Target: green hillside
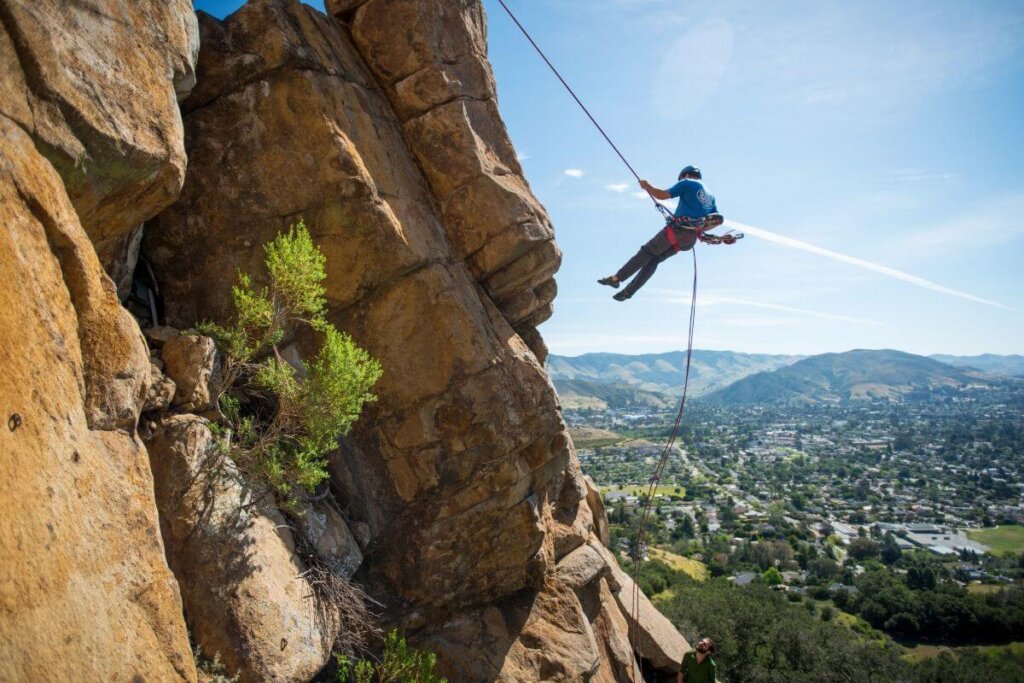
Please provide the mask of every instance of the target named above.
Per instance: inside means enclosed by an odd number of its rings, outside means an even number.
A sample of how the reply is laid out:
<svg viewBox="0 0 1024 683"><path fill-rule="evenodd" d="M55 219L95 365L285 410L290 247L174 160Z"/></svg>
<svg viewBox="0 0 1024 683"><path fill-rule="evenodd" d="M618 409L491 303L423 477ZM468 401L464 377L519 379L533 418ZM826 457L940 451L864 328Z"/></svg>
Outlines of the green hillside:
<svg viewBox="0 0 1024 683"><path fill-rule="evenodd" d="M899 399L940 387L960 387L975 383L989 383L989 377L978 371L954 367L929 358L892 350L855 350L843 353L830 353L811 357L775 371L755 374L704 397L705 401L717 403L769 403L812 404L853 399L882 398Z"/></svg>
<svg viewBox="0 0 1024 683"><path fill-rule="evenodd" d="M590 353L575 357L553 355L548 358L547 367L550 377L557 382L561 380L583 380L605 384L618 384L634 386L640 389L677 396L682 392L686 355L684 351L656 354L631 355L608 353ZM804 356L758 354L750 354L727 351L694 350L691 362L690 383L690 395L696 396L725 387L742 378L758 372L774 370L801 360Z"/></svg>
<svg viewBox="0 0 1024 683"><path fill-rule="evenodd" d="M605 409L609 407L625 411L632 408L667 409L675 405L677 398L666 394L648 390L622 383L606 383L583 380L554 380L555 389L564 408L573 409L590 408Z"/></svg>

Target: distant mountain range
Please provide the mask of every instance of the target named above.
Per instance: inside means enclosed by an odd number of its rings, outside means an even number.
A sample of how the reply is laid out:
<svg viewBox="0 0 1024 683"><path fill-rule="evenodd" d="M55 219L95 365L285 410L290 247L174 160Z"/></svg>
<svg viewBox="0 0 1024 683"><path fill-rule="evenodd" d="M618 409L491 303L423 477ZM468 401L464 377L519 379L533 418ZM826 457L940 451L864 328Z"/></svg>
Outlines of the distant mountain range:
<svg viewBox="0 0 1024 683"><path fill-rule="evenodd" d="M760 373L747 377L704 397L704 401L718 403L769 403L806 404L865 398L898 398L920 391L946 386L960 387L975 383L988 384L994 377L973 369L960 368L929 358L892 350L854 350L848 352L817 355L772 372Z"/></svg>
<svg viewBox="0 0 1024 683"><path fill-rule="evenodd" d="M1024 355L1007 355L985 354L973 356L956 356L940 354L928 356L935 360L958 367L972 368L996 375L1010 377L1024 377Z"/></svg>
<svg viewBox="0 0 1024 683"><path fill-rule="evenodd" d="M695 350L691 366L690 395L714 403L813 403L875 397L905 397L917 391L944 386L963 386L973 383L988 383L999 377L1024 376L1024 356L939 356L927 357L891 350L861 350L817 355L812 357ZM625 409L635 406L663 407L672 405L682 389L685 352L635 355L593 353L577 357L551 356L548 362L549 372L565 408L610 407Z"/></svg>
<svg viewBox="0 0 1024 683"><path fill-rule="evenodd" d="M575 357L552 355L548 357L548 371L557 388L561 380L584 380L601 384L615 384L632 386L651 392L677 397L682 393L686 355L684 351L657 354L629 355L606 353L591 353ZM691 362L689 395L695 396L722 388L742 378L758 372L774 370L791 364L806 357L794 355L751 354L727 351L694 350Z"/></svg>

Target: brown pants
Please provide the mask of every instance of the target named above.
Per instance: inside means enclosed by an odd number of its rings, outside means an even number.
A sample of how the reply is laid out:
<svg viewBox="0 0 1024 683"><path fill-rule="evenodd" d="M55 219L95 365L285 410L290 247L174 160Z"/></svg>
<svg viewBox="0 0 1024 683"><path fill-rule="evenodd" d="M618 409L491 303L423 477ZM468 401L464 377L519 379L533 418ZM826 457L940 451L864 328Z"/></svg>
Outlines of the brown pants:
<svg viewBox="0 0 1024 683"><path fill-rule="evenodd" d="M631 296L644 285L655 272L659 263L674 255L676 251L669 238L668 231L671 230L680 251L686 251L692 249L697 239L695 231L686 228L670 226L662 229L639 250L616 274L616 278L620 281L624 281L636 272L636 277L626 286L624 293Z"/></svg>

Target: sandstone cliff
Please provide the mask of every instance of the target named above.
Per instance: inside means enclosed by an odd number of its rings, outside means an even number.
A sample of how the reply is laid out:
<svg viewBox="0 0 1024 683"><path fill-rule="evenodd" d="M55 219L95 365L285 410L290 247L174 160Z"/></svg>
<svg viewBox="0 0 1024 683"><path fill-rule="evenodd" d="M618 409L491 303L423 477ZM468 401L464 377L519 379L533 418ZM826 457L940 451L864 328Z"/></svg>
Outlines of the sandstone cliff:
<svg viewBox="0 0 1024 683"><path fill-rule="evenodd" d="M327 16L293 0L254 0L223 22L200 14L198 32L188 3L25 2L0 0L0 122L4 127L2 207L10 238L2 248L1 406L10 423L0 436L6 458L2 504L13 525L0 531L0 650L0 680L47 680L87 668L89 680L193 680L186 622L196 643L250 680L306 681L325 665L342 620L318 610L295 534L316 546L337 575L358 580L383 607L383 618L439 654L441 669L455 681L638 681L628 637L631 586L601 541L608 533L600 498L583 477L542 361L547 351L535 327L550 315L560 257L548 216L529 190L498 112L482 7L477 0L335 0ZM162 297L164 322L184 330L202 319L224 320L236 270L260 273L265 242L301 216L327 258L329 318L382 362L378 398L331 459L332 488L343 509L312 505L291 530L276 510L254 507L225 462L210 476L211 436L199 412L209 400L201 386L216 368L201 339L150 329L153 363L135 321L119 305L111 275L128 291L140 247ZM671 671L687 644L643 598L640 613L640 655L655 667ZM147 412L148 455L135 429L141 411ZM315 341L299 334L293 344L307 351Z"/></svg>
<svg viewBox="0 0 1024 683"><path fill-rule="evenodd" d="M92 680L195 680L195 674L177 585L165 561L147 454L134 429L150 382L149 356L137 324L120 305L111 279L104 273L97 252L117 261L115 245L176 197L183 178L184 152L175 91L187 92L197 34L188 1L77 2L4 0L0 5L0 212L5 230L0 246L0 387L2 475L0 485L0 681L76 680L85 675Z"/></svg>

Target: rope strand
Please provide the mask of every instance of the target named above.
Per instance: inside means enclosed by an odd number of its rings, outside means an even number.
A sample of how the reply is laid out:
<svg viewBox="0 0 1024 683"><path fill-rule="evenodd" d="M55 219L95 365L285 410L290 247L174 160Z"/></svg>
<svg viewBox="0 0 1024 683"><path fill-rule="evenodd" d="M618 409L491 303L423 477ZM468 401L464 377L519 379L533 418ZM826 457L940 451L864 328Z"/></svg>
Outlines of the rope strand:
<svg viewBox="0 0 1024 683"><path fill-rule="evenodd" d="M498 0L499 3L554 74L573 98L586 115L636 179L639 183L641 178L587 108L571 87L537 44L529 33L512 12L503 0Z"/></svg>
<svg viewBox="0 0 1024 683"><path fill-rule="evenodd" d="M639 590L638 580L641 555L646 536L646 527L650 518L655 494L677 438L685 410L691 365L695 324L697 285L697 266L696 251L693 247L693 277L683 393L670 436L664 447L658 464L650 481L645 506L633 548L633 577L631 614L632 618L630 639L635 651L637 647L639 623Z"/></svg>

